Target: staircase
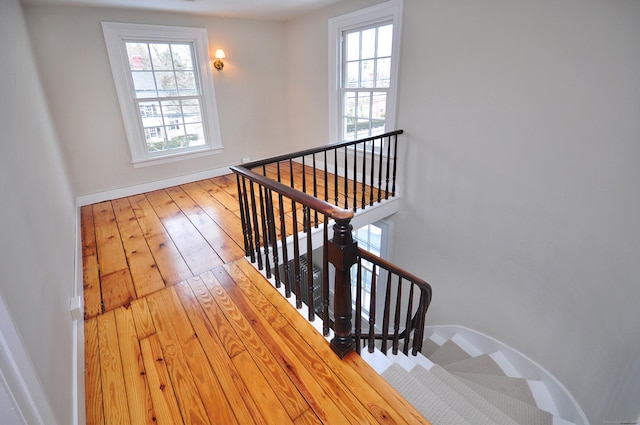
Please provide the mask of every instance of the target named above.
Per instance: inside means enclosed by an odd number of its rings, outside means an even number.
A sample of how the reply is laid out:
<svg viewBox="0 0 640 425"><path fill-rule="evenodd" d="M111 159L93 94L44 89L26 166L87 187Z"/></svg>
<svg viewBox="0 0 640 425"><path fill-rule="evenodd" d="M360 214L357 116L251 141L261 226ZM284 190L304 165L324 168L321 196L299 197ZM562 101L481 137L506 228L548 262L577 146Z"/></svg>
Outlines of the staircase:
<svg viewBox="0 0 640 425"><path fill-rule="evenodd" d="M395 356L390 349L386 356L378 350L371 354L363 350L362 356L388 382L434 425L588 425L587 419L567 391L545 371L523 356L514 358L514 351L494 340L481 340L484 336L468 329L459 327L428 328L421 356L407 356L399 352Z"/></svg>

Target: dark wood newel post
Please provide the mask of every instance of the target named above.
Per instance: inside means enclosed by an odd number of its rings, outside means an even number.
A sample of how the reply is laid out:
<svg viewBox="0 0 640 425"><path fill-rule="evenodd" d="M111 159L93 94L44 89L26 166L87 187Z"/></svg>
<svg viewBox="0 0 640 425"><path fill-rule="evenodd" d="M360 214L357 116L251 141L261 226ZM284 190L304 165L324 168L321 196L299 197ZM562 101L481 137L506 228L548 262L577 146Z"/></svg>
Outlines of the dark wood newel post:
<svg viewBox="0 0 640 425"><path fill-rule="evenodd" d="M335 319L334 329L335 335L330 344L331 348L341 358L355 350L355 342L351 334L352 326L352 304L350 270L351 266L357 262L357 244L353 239L352 232L353 228L350 222L350 218L335 218L334 235L328 246L328 259L335 267L334 309Z"/></svg>

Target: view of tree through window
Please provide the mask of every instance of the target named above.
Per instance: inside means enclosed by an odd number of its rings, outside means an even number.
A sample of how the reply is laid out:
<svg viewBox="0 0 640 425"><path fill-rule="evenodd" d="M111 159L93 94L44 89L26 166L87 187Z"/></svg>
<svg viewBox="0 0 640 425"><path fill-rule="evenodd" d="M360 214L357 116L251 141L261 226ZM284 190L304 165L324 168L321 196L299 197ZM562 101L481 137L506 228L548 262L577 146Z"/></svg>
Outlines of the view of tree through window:
<svg viewBox="0 0 640 425"><path fill-rule="evenodd" d="M190 44L139 42L126 42L126 49L135 92L136 101L145 136L147 149L151 152L204 145L204 138L201 93L194 67L193 50Z"/></svg>
<svg viewBox="0 0 640 425"><path fill-rule="evenodd" d="M388 91L390 86L393 24L387 22L373 27L348 31L343 32L341 92L342 98L342 140L353 140L382 134L385 130Z"/></svg>

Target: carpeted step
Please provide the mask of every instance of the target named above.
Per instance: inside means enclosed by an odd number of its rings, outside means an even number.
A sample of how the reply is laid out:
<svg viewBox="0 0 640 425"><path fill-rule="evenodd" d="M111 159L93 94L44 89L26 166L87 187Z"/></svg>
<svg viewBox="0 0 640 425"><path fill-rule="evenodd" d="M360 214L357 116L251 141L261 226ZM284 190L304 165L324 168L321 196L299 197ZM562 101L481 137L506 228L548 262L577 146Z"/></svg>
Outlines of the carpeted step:
<svg viewBox="0 0 640 425"><path fill-rule="evenodd" d="M553 414L540 409L533 405L498 391L492 390L484 386L459 376L453 375L469 388L475 392L513 419L519 424L526 425L553 425Z"/></svg>
<svg viewBox="0 0 640 425"><path fill-rule="evenodd" d="M435 365L429 372L417 365L412 371L411 375L434 392L446 403L468 421L476 425L518 425L517 422L494 406L485 399L466 386L451 374L439 366Z"/></svg>
<svg viewBox="0 0 640 425"><path fill-rule="evenodd" d="M471 356L453 341L447 340L444 344L434 351L428 358L434 363L442 366L471 358Z"/></svg>
<svg viewBox="0 0 640 425"><path fill-rule="evenodd" d="M475 425L475 422L469 422L462 417L449 405L442 401L440 397L433 391L423 385L408 372L398 364L393 364L380 375L394 388L426 418L434 425Z"/></svg>
<svg viewBox="0 0 640 425"><path fill-rule="evenodd" d="M421 353L427 358L431 356L436 350L440 348L440 345L439 345L431 339L427 337L423 342Z"/></svg>
<svg viewBox="0 0 640 425"><path fill-rule="evenodd" d="M506 376L502 369L498 365L487 353L482 355L444 365L442 367L450 372L461 372L481 374L486 374L500 376Z"/></svg>
<svg viewBox="0 0 640 425"><path fill-rule="evenodd" d="M516 378L475 373L455 372L451 372L457 377L474 382L487 388L517 399L534 406L536 406L536 401L526 380L522 378Z"/></svg>

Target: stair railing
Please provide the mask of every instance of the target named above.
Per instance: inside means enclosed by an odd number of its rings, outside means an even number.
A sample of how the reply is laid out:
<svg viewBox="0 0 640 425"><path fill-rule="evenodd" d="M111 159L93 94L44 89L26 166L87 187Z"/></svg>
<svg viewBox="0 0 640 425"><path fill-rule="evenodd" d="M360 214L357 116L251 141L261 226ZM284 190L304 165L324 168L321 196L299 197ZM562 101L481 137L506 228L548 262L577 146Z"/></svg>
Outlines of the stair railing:
<svg viewBox="0 0 640 425"><path fill-rule="evenodd" d="M335 144L232 167L237 179L240 212L243 230L245 253L269 278L274 277L278 289L283 285L286 298L295 293L297 307L301 308L303 299L307 300L310 321L314 321L316 314L322 319L323 333L328 336L330 327L335 332L330 347L342 358L354 350L360 352L363 336L369 343L369 350L373 349L372 339L381 339L384 348L390 340L396 353L400 339L405 339L404 352L408 350L409 335L414 331L413 353L420 350L425 316L431 297L431 288L423 281L378 257L359 249L353 238L352 219L357 208L365 208L394 196L396 192L396 176L397 136L403 132L399 130L371 138ZM398 276L395 298L391 294L391 284L387 284L385 306L390 306L395 299L393 332L389 331L390 315L385 311L381 332L375 333L375 314L366 335L352 325L353 314L351 268L365 258L389 276ZM306 256L305 265L321 264L322 283L314 282L313 273L306 273L306 282L302 282L301 257ZM411 284L406 304L401 305L403 280ZM360 290L362 279L356 295L356 319L361 322ZM420 288L415 293L420 295L414 309L414 286ZM401 316L412 317L402 324ZM332 237L329 238L330 219L332 223ZM333 282L328 281L330 272L334 277ZM333 288L333 306L329 305Z"/></svg>

